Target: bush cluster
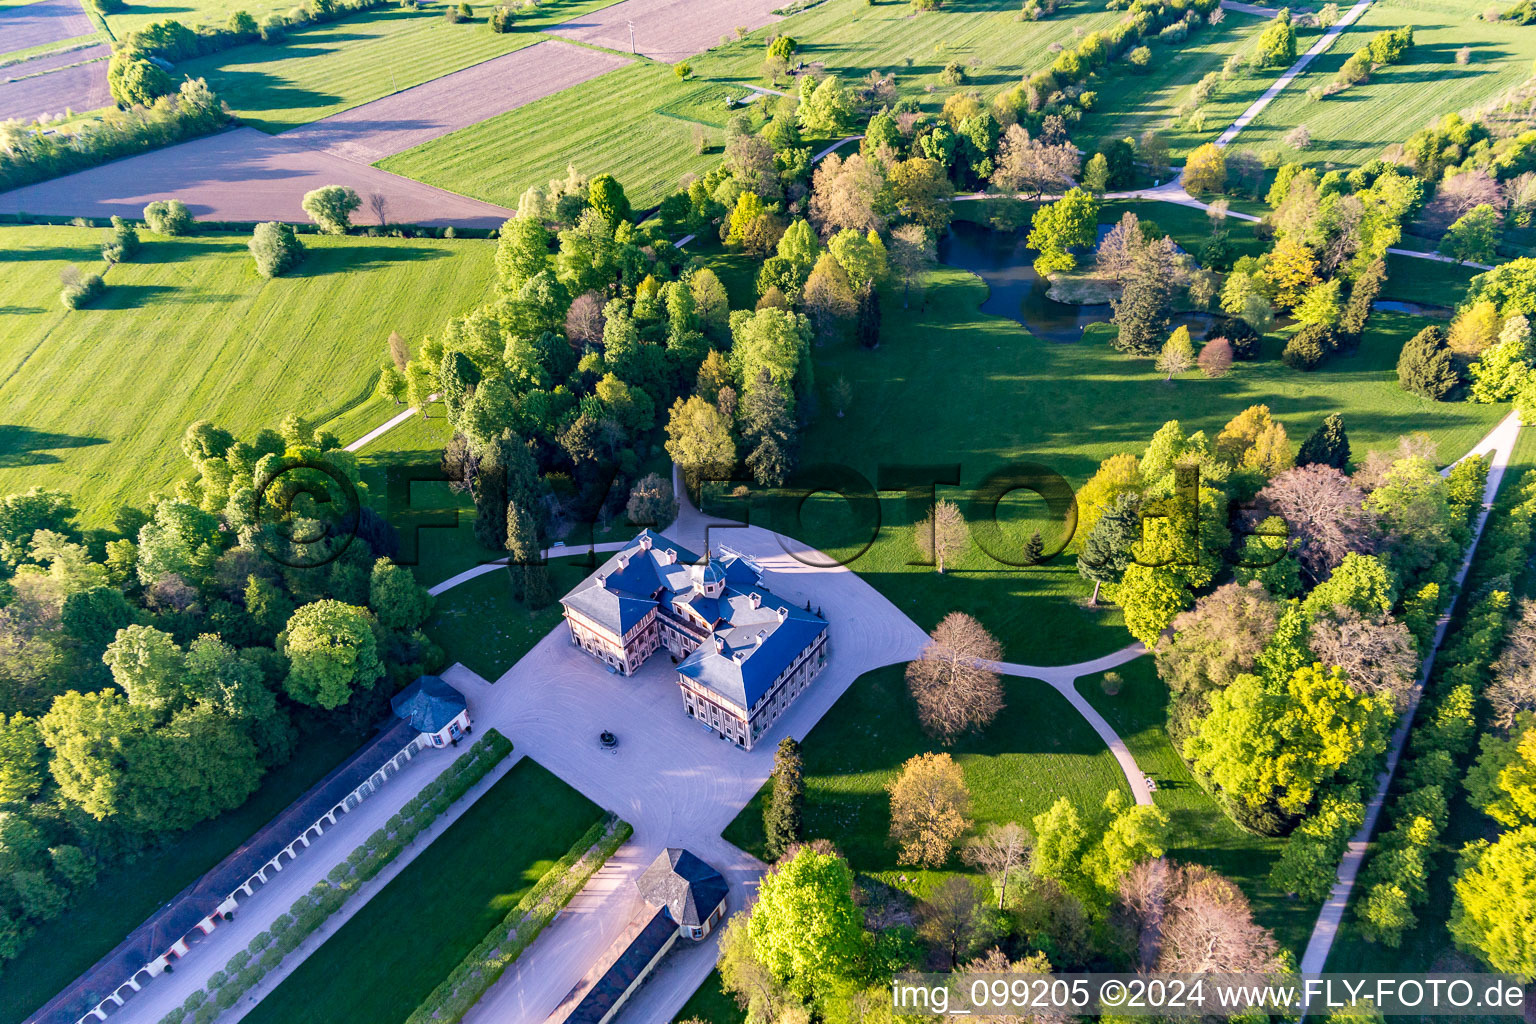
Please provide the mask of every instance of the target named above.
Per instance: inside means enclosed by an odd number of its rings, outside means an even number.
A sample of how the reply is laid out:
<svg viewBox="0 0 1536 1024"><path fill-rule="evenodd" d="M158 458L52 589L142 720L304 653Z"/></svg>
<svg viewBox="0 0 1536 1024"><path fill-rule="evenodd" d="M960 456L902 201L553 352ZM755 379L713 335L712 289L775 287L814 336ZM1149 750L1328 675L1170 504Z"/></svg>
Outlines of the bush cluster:
<svg viewBox="0 0 1536 1024"><path fill-rule="evenodd" d="M224 970L211 976L206 989L192 993L181 1007L162 1018L160 1024L211 1024L223 1010L233 1005L338 910L360 886L378 875L405 847L510 753L513 744L493 728L472 746L348 857L274 922L270 930L257 935L245 950L232 956Z"/></svg>

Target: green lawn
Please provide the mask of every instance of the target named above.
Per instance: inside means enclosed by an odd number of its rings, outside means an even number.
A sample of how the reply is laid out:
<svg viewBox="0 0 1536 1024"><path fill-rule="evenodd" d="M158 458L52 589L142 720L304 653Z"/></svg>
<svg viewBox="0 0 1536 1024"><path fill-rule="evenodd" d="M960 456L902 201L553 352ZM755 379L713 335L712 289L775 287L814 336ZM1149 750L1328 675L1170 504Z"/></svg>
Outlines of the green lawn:
<svg viewBox="0 0 1536 1024"><path fill-rule="evenodd" d="M853 385L853 400L841 420L825 409L805 433L802 462L845 464L875 484L880 464L960 464L962 487L937 490L965 505L985 474L1017 460L1044 463L1078 487L1113 453L1143 450L1153 432L1169 418L1214 436L1230 418L1252 403L1267 403L1297 444L1331 412L1343 414L1357 457L1392 445L1399 434L1423 429L1437 441L1443 462L1469 450L1504 413L1504 407L1428 401L1404 392L1396 382L1395 365L1402 343L1428 321L1395 313L1376 313L1359 351L1306 375L1279 363L1280 339L1270 339L1259 362L1239 364L1227 377L1211 381L1193 373L1166 385L1147 360L1114 353L1102 328L1091 328L1082 342L1067 345L1038 341L1015 322L979 312L987 288L970 272L940 266L924 300L903 311L899 292L886 304L884 343L872 352L847 342L815 348L815 378L824 387L841 374ZM890 491L881 498L879 530L872 545L850 565L927 629L953 608L972 612L1003 640L1008 659L1044 665L1076 662L1129 643L1114 609L1087 610L1083 605L1089 591L1068 554L1031 569L1009 568L973 548L941 575L931 567L909 565L918 558L904 495ZM874 531L841 500L820 496L808 504L804 521L776 519L772 506L753 510L755 519L845 558L855 557ZM1039 521L1037 501L1004 502L1004 544L1015 551ZM1158 222L1176 233L1202 230L1203 214L1158 203Z"/></svg>
<svg viewBox="0 0 1536 1024"><path fill-rule="evenodd" d="M1295 125L1306 125L1313 143L1299 155L1310 163L1354 165L1364 163L1444 114L1475 107L1528 78L1536 52L1536 35L1527 27L1511 23L1487 23L1477 17L1488 5L1462 0L1379 0L1245 129L1236 142L1258 150L1281 147L1281 138ZM1401 63L1379 68L1370 81L1320 101L1309 101L1305 92L1315 85L1326 85L1349 57L1377 33L1406 24L1414 25L1415 44ZM1474 51L1468 65L1456 64L1456 51L1465 45Z"/></svg>
<svg viewBox="0 0 1536 1024"><path fill-rule="evenodd" d="M531 759L524 758L319 948L243 1019L253 1024L352 1024L400 1024L541 877L601 817L601 809Z"/></svg>
<svg viewBox="0 0 1536 1024"><path fill-rule="evenodd" d="M290 411L320 423L365 401L393 330L414 342L484 299L492 285L491 242L480 240L406 240L304 236L308 257L293 275L268 281L255 274L243 236L211 235L163 240L149 234L137 260L106 271L107 292L94 308L67 312L58 302L59 272L69 262L100 271L98 248L104 232L90 228L0 226L0 274L6 281L6 329L0 337L0 403L6 425L0 448L0 494L37 486L65 488L76 495L89 523L102 522L121 504L142 501L186 472L178 442L189 423L208 418L241 435L274 425Z"/></svg>
<svg viewBox="0 0 1536 1024"><path fill-rule="evenodd" d="M697 1020L709 1024L745 1024L745 1013L736 1002L734 997L724 991L719 971L715 969L685 1004L674 1019L674 1024Z"/></svg>
<svg viewBox="0 0 1536 1024"><path fill-rule="evenodd" d="M537 42L543 37L533 32L493 33L482 18L456 25L446 22L441 4L428 4L417 10L393 5L291 33L281 45L252 44L183 63L177 69L194 77L203 76L237 116L250 125L269 132L279 132L406 89Z"/></svg>
<svg viewBox="0 0 1536 1024"><path fill-rule="evenodd" d="M1182 47L1154 46L1154 57L1144 75L1120 70L1099 77L1092 87L1098 91L1098 102L1072 130L1074 141L1089 153L1096 150L1100 141L1138 135L1151 128L1162 133L1177 163L1188 151L1216 137L1273 82L1279 73L1271 69L1251 73L1245 66L1204 105L1205 127L1197 132L1191 123L1170 127L1176 108L1190 101L1194 85L1210 72L1220 71L1230 54L1247 52L1267 22L1261 18L1230 10L1220 25L1204 27ZM1304 35L1297 45L1304 46L1310 41Z"/></svg>
<svg viewBox="0 0 1536 1024"><path fill-rule="evenodd" d="M885 788L908 758L927 751L948 751L962 767L972 799L972 815L978 825L1014 821L1026 823L1064 795L1084 811L1096 810L1111 789L1126 790L1125 779L1104 744L1068 702L1042 681L1004 676L1007 707L982 734L966 736L947 748L922 732L906 688L903 665L880 668L859 678L805 739L802 746L806 787L804 821L807 838L829 838L846 856L856 871L873 874L900 888L922 890L942 873L899 866L889 838L889 798ZM724 831L724 838L759 857L764 856L762 815L766 786Z"/></svg>
<svg viewBox="0 0 1536 1024"><path fill-rule="evenodd" d="M303 730L291 761L267 774L256 792L240 807L191 830L125 864L103 872L93 886L73 903L65 914L39 928L19 958L9 961L0 977L0 1022L16 1024L93 964L174 895L216 865L356 749L363 740L342 730L318 727Z"/></svg>
<svg viewBox="0 0 1536 1024"><path fill-rule="evenodd" d="M474 578L438 596L435 612L425 627L428 636L446 651L450 662L458 661L492 683L560 623L563 613L557 599L537 611L516 599L508 570L499 569ZM569 591L592 571L590 565L582 566L580 558L553 559L548 567L555 598Z"/></svg>
<svg viewBox="0 0 1536 1024"><path fill-rule="evenodd" d="M1141 769L1156 782L1155 804L1169 816L1171 832L1166 854L1176 861L1202 864L1234 880L1252 902L1257 920L1274 931L1279 941L1299 958L1319 908L1289 899L1269 885L1268 876L1285 842L1254 835L1239 828L1195 781L1173 747L1165 728L1168 691L1157 675L1154 661L1146 656L1117 669L1124 682L1116 696L1105 694L1102 674L1080 678L1075 687L1100 712L1122 738Z"/></svg>
<svg viewBox="0 0 1536 1024"><path fill-rule="evenodd" d="M1019 21L1017 0L970 0L915 17L907 4L831 0L690 59L694 78L680 83L667 65L644 63L624 68L387 159L379 167L494 203L513 206L523 189L561 175L572 161L587 175L608 172L619 177L636 206L652 205L674 189L683 173L701 173L717 162L727 112L723 97L746 95L743 83L766 85L763 44L767 34L788 34L800 42L799 59L852 83L874 70L895 75L898 94L919 100L926 111L937 112L954 87L940 82L945 64L956 61L969 69L962 89L978 89L986 98L1017 83L1022 76L1052 63L1052 44L1072 45L1077 34L1109 27L1123 15L1081 2L1064 5L1056 16L1037 22ZM1193 69L1217 65L1253 33L1254 26L1235 17L1185 52L1156 43L1158 73L1137 77L1117 69L1098 76L1094 85L1140 123L1157 124ZM701 125L716 150L700 157L692 140ZM594 116L594 110L622 111L622 116Z"/></svg>

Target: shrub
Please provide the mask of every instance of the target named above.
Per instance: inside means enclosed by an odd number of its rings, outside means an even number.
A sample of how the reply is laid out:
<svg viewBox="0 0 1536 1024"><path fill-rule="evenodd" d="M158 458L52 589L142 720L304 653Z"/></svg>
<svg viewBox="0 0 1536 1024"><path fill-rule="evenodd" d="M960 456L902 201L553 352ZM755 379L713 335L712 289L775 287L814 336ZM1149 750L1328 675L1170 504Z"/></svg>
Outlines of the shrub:
<svg viewBox="0 0 1536 1024"><path fill-rule="evenodd" d="M489 25L493 32L500 33L509 33L514 29L515 16L511 8L504 6L499 6L494 9L489 18Z"/></svg>
<svg viewBox="0 0 1536 1024"><path fill-rule="evenodd" d="M121 12L126 9L126 3L122 0L91 0L91 5L98 13L103 15Z"/></svg>
<svg viewBox="0 0 1536 1024"><path fill-rule="evenodd" d="M139 249L141 244L137 231L133 225L115 214L111 219L111 232L101 248L102 257L109 265L131 260Z"/></svg>
<svg viewBox="0 0 1536 1024"><path fill-rule="evenodd" d="M1470 63L1472 55L1472 51L1470 47L1463 47L1456 52L1455 58L1456 64L1465 66Z"/></svg>
<svg viewBox="0 0 1536 1024"><path fill-rule="evenodd" d="M285 38L288 24L283 15L273 12L263 19L259 27L259 32L262 42L270 44L278 44Z"/></svg>
<svg viewBox="0 0 1536 1024"><path fill-rule="evenodd" d="M113 100L121 107L150 106L160 97L176 92L177 86L171 76L140 51L124 48L114 53L110 59L108 69L109 90Z"/></svg>
<svg viewBox="0 0 1536 1024"><path fill-rule="evenodd" d="M450 5L445 8L445 19L451 24L456 24L462 21L463 17L458 8Z"/></svg>
<svg viewBox="0 0 1536 1024"><path fill-rule="evenodd" d="M1137 70L1144 70L1149 66L1151 58L1151 50L1145 46L1139 46L1129 52L1126 58L1128 63Z"/></svg>
<svg viewBox="0 0 1536 1024"><path fill-rule="evenodd" d="M60 297L63 305L70 309L80 309L94 302L105 291L105 283L98 274L82 274L75 266L68 266L60 273L63 286Z"/></svg>
<svg viewBox="0 0 1536 1024"><path fill-rule="evenodd" d="M691 77L693 71L690 62L684 61L674 65L674 72L676 76L680 81L684 81Z"/></svg>
<svg viewBox="0 0 1536 1024"><path fill-rule="evenodd" d="M243 10L237 10L230 15L227 24L227 31L234 35L248 39L255 36L259 33L257 22L251 14Z"/></svg>
<svg viewBox="0 0 1536 1024"><path fill-rule="evenodd" d="M1461 382L1444 332L1439 326L1430 326L1423 329L1404 345L1397 366L1399 384L1405 390L1437 401L1443 399Z"/></svg>
<svg viewBox="0 0 1536 1024"><path fill-rule="evenodd" d="M1198 358L1199 368L1207 378L1215 378L1223 376L1229 371L1233 360L1232 344L1226 338L1216 337L1207 342L1201 349Z"/></svg>
<svg viewBox="0 0 1536 1024"><path fill-rule="evenodd" d="M950 86L957 86L963 84L966 80L965 68L958 62L948 62L941 73L941 81Z"/></svg>
<svg viewBox="0 0 1536 1024"><path fill-rule="evenodd" d="M189 210L181 201L173 199L166 201L155 201L148 204L143 211L144 220L148 228L155 233L168 236L177 236L189 233L194 222Z"/></svg>
<svg viewBox="0 0 1536 1024"><path fill-rule="evenodd" d="M296 266L303 258L304 249L291 226L281 222L273 221L257 224L249 244L249 248L255 262L258 273L267 278L279 276Z"/></svg>

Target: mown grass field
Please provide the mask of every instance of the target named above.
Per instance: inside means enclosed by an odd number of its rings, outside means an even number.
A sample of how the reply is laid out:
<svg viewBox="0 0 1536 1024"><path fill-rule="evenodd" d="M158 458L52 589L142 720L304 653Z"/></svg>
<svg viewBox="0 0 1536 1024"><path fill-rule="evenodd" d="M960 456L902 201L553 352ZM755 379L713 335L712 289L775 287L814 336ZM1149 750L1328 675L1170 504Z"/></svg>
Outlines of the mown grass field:
<svg viewBox="0 0 1536 1024"><path fill-rule="evenodd" d="M267 132L279 132L412 87L537 42L544 37L534 32L493 33L482 16L469 23L449 24L440 5L430 3L418 10L393 6L368 11L337 21L292 32L283 43L273 46L257 43L185 62L177 71L204 78L242 121Z"/></svg>
<svg viewBox="0 0 1536 1024"><path fill-rule="evenodd" d="M1017 322L980 312L987 286L970 272L940 265L924 295L904 311L899 290L886 301L883 345L868 352L849 340L815 349L815 378L823 389L841 375L852 385L853 398L841 419L826 407L804 435L802 462L847 465L874 484L881 465L960 465L960 485L936 490L965 508L985 475L1005 465L1026 461L1045 464L1078 488L1107 456L1123 451L1142 452L1154 431L1170 418L1214 436L1229 419L1251 404L1266 403L1297 446L1330 412L1342 413L1357 459L1408 432L1426 430L1438 444L1441 461L1450 461L1472 447L1505 412L1504 407L1430 402L1401 390L1394 369L1401 345L1428 321L1396 313L1375 313L1361 349L1306 375L1280 363L1281 338L1268 339L1260 361L1239 364L1227 377L1210 381L1195 373L1166 384L1148 359L1122 355L1110 348L1106 326L1094 325L1076 345L1036 340ZM961 608L979 617L1004 643L1008 660L1060 665L1107 653L1129 642L1114 608L1086 609L1089 587L1077 574L1070 553L1029 569L1004 565L973 546L941 574L922 564L904 494L889 491L881 496L878 533L843 500L821 496L809 503L803 521L778 523L768 505L753 517L842 558L926 629L952 610ZM1004 502L1002 543L1016 551L1036 526L1053 539L1037 499ZM1159 203L1153 212L1176 237L1203 230L1203 213Z"/></svg>
<svg viewBox="0 0 1536 1024"><path fill-rule="evenodd" d="M517 599L509 570L499 568L463 583L439 596L433 616L424 627L429 637L447 652L450 661L460 662L489 682L494 682L562 621L562 608L556 599L538 610ZM552 559L548 567L552 591L556 598L570 590L593 570L583 557ZM493 556L481 550L487 560Z"/></svg>
<svg viewBox="0 0 1536 1024"><path fill-rule="evenodd" d="M1117 669L1124 682L1113 697L1104 691L1103 673L1077 679L1075 688L1100 712L1126 743L1141 770L1157 782L1153 801L1170 819L1170 831L1165 853L1175 861L1204 865L1237 882L1252 903L1257 921L1273 930L1281 944L1300 958L1319 906L1290 899L1272 887L1267 878L1284 847L1284 841L1253 835L1237 826L1191 776L1165 730L1168 693L1150 657L1143 657Z"/></svg>
<svg viewBox="0 0 1536 1024"><path fill-rule="evenodd" d="M1240 135L1235 144L1261 151L1280 147L1289 158L1297 155L1281 146L1282 137L1296 125L1306 125L1311 135L1311 145L1296 157L1320 165L1355 165L1374 159L1387 146L1400 141L1442 115L1480 105L1529 77L1536 54L1536 33L1519 24L1483 22L1478 16L1487 5L1461 0L1378 0L1289 86ZM1318 102L1307 99L1308 88L1329 83L1346 60L1379 32L1406 24L1414 26L1415 45L1400 63L1378 69L1370 81ZM1464 46L1472 49L1470 63L1458 66L1455 53Z"/></svg>
<svg viewBox="0 0 1536 1024"><path fill-rule="evenodd" d="M361 745L365 738L342 730L318 725L302 730L291 761L269 772L245 804L141 854L135 861L102 872L93 885L72 903L67 913L40 927L20 956L8 962L0 982L0 1022L17 1024L98 960L158 908L222 860Z"/></svg>
<svg viewBox="0 0 1536 1024"><path fill-rule="evenodd" d="M243 236L213 235L164 240L148 234L137 260L106 270L107 292L94 307L70 312L59 303L59 271L69 263L100 272L99 245L104 232L92 228L0 226L0 275L7 281L4 332L0 336L0 401L5 429L0 434L0 494L40 485L72 491L90 523L108 521L117 505L142 501L184 474L179 438L190 423L207 418L241 435L274 425L291 411L319 423L367 398L392 330L415 343L447 319L483 301L492 283L491 242L480 240L406 240L304 236L308 257L291 276L267 281L256 274Z"/></svg>
<svg viewBox="0 0 1536 1024"><path fill-rule="evenodd" d="M1077 34L1111 26L1122 15L1079 0L1042 22L1020 22L1015 0L969 0L916 16L908 4L831 0L690 59L694 78L681 83L667 65L645 64L623 69L433 141L379 163L387 170L492 202L514 205L522 190L561 174L571 162L586 174L614 173L637 206L653 205L675 188L683 173L704 171L717 162L727 112L724 96L745 96L744 82L766 86L764 41L769 34L789 34L801 44L796 59L854 85L871 71L894 74L899 94L918 99L925 110L936 113L951 92L976 89L987 98L1054 60L1051 45L1072 46ZM1217 30L1204 30L1188 53L1156 43L1158 72L1140 77L1117 67L1101 74L1094 86L1130 113L1126 123L1160 127L1177 94L1253 34L1254 26L1235 16ZM952 61L966 67L966 81L958 87L942 83L941 72ZM696 126L702 126L716 151L700 157L693 142ZM614 116L593 116L596 110L613 112ZM1193 67L1202 69L1185 82Z"/></svg>
<svg viewBox="0 0 1536 1024"><path fill-rule="evenodd" d="M252 1024L347 1024L358 1021L381 1024L402 1023L478 942L599 818L602 809L532 760L525 757L378 893L244 1018Z"/></svg>
<svg viewBox="0 0 1536 1024"><path fill-rule="evenodd" d="M962 768L972 800L972 816L978 827L1014 820L1025 824L1064 795L1085 812L1098 809L1110 790L1128 788L1116 762L1091 728L1061 695L1039 680L1004 676L1006 708L981 735L966 735L947 748L922 731L906 687L903 664L874 670L858 679L801 744L806 785L804 819L806 837L831 839L857 872L876 875L892 886L921 895L960 864L957 856L945 870L926 870L897 864L897 848L889 841L889 797L885 787L908 759L922 752L947 751ZM762 814L768 790L766 785L726 829L723 837L760 857L764 855Z"/></svg>

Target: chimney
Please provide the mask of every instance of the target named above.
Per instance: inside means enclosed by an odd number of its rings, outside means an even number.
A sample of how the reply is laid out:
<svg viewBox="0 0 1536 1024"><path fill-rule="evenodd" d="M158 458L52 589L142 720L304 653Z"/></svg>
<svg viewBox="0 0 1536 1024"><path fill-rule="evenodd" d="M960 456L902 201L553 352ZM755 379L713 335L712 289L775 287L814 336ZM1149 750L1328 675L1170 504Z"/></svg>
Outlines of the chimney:
<svg viewBox="0 0 1536 1024"><path fill-rule="evenodd" d="M788 614L788 610L787 606L780 606L777 610L777 614L779 622L783 622L786 621Z"/></svg>
<svg viewBox="0 0 1536 1024"><path fill-rule="evenodd" d="M752 591L749 598L752 608L756 609L760 608L762 603L761 594L755 591Z"/></svg>
<svg viewBox="0 0 1536 1024"><path fill-rule="evenodd" d="M754 646L761 646L764 640L766 633L764 630L759 630L754 637Z"/></svg>
<svg viewBox="0 0 1536 1024"><path fill-rule="evenodd" d="M717 653L724 653L725 649L725 643L724 638L716 634L713 638L714 645Z"/></svg>
<svg viewBox="0 0 1536 1024"><path fill-rule="evenodd" d="M652 543L651 538L647 535L642 535L639 539L639 546L641 550L648 551L652 548Z"/></svg>
<svg viewBox="0 0 1536 1024"><path fill-rule="evenodd" d="M617 562L620 573L628 568L629 561L627 554L621 554L617 558Z"/></svg>
<svg viewBox="0 0 1536 1024"><path fill-rule="evenodd" d="M667 565L677 564L677 554L676 550L672 548L668 548L665 552L665 561Z"/></svg>
<svg viewBox="0 0 1536 1024"><path fill-rule="evenodd" d="M738 665L744 662L746 655L746 651L736 651L733 655L733 659Z"/></svg>
<svg viewBox="0 0 1536 1024"><path fill-rule="evenodd" d="M607 587L606 582L607 578L606 574L599 573L595 577L597 584L600 588L606 589Z"/></svg>

